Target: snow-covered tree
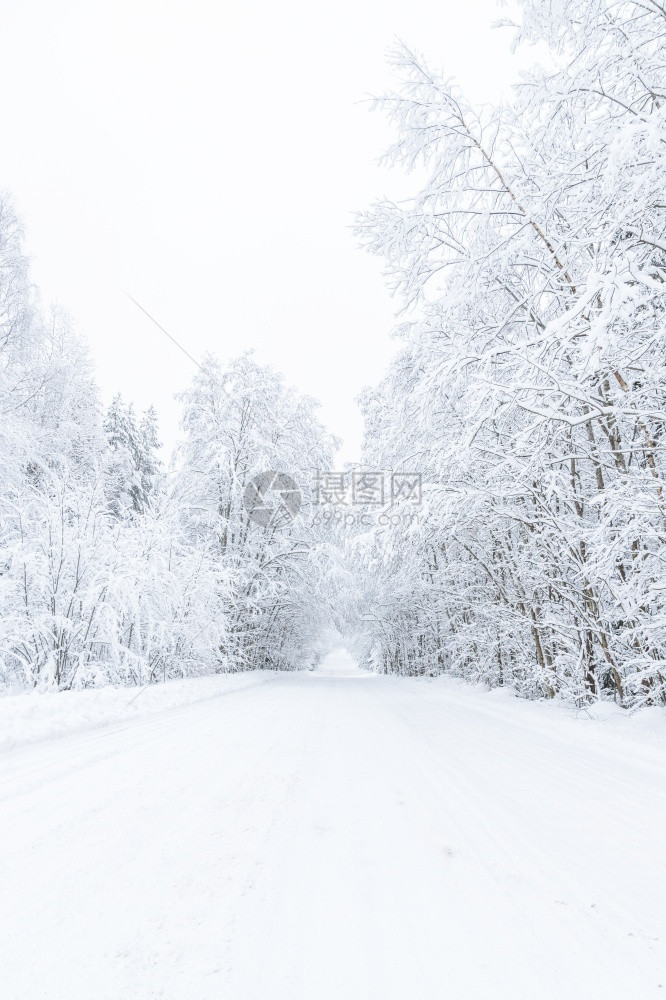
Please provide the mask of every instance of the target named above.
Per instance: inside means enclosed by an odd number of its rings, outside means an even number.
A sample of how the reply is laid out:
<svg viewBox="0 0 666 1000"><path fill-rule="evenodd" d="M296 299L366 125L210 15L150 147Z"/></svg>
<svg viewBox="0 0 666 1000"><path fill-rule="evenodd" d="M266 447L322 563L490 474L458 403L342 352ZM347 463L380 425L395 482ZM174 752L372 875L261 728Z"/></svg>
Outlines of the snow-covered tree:
<svg viewBox="0 0 666 1000"><path fill-rule="evenodd" d="M108 465L108 485L109 501L115 515L120 517L129 512L136 514L144 512L148 507L157 484L161 468L159 456L160 443L158 435L157 416L153 407L149 408L137 423L133 405L124 401L121 395L117 393L107 411L104 423L110 449Z"/></svg>
<svg viewBox="0 0 666 1000"><path fill-rule="evenodd" d="M663 475L666 208L662 188L666 153L666 66L663 60L663 11L658 5L587 0L561 6L538 0L526 3L520 38L547 40L553 47L555 70L534 71L518 86L514 105L475 112L459 91L402 46L393 55L401 87L380 101L398 131L388 161L426 174L425 184L409 203L381 202L359 219L359 234L369 249L385 258L390 286L412 312L399 329L407 345L380 387L365 397L368 464L381 469L419 463L426 481L421 525L390 534L374 531L358 548L365 554L359 582L371 606L356 628L358 647L388 670L448 669L494 683L513 683L527 695L566 693L577 700L608 693L627 705L666 698L665 617L661 571L665 537ZM367 590L364 580L377 559L386 566L385 581Z"/></svg>
<svg viewBox="0 0 666 1000"><path fill-rule="evenodd" d="M309 659L311 645L317 641L322 617L318 605L316 556L318 540L306 515L312 501L313 471L331 466L333 441L315 417L317 403L286 387L282 377L247 354L234 360L225 371L214 358L208 357L189 391L183 394L185 441L178 456L180 500L192 537L210 545L221 565L232 575L232 595L219 610L228 617L228 635L220 651L223 660L241 667L295 667ZM254 485L265 473L278 473L294 481L300 507L296 517L282 508L280 490L270 490L265 502L276 502L275 515L264 523L255 517L251 500L258 497Z"/></svg>

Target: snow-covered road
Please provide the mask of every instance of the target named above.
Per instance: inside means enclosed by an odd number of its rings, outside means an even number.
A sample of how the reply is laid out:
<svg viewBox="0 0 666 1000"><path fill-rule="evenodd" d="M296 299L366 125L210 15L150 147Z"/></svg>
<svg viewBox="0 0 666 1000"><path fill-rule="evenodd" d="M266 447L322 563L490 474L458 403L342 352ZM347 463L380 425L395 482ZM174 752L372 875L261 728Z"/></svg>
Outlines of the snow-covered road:
<svg viewBox="0 0 666 1000"><path fill-rule="evenodd" d="M604 726L457 685L366 675L339 653L314 673L289 675L151 718L16 750L0 755L0 995L7 1000L26 998L53 1000L335 1000L637 1000L666 997L666 789L663 745L605 731Z"/></svg>

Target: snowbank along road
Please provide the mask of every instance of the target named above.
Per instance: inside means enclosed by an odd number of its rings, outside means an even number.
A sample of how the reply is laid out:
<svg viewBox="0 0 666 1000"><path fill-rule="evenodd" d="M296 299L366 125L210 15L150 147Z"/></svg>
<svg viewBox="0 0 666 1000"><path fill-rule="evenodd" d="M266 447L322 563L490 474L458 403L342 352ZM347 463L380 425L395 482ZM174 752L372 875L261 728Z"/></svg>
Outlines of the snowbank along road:
<svg viewBox="0 0 666 1000"><path fill-rule="evenodd" d="M663 743L645 741L535 705L437 680L410 681L361 673L345 654L334 654L314 673L287 675L157 716L7 752L0 757L1 845L0 857L1 993L2 998L230 1000L599 1000L666 998L666 804Z"/></svg>

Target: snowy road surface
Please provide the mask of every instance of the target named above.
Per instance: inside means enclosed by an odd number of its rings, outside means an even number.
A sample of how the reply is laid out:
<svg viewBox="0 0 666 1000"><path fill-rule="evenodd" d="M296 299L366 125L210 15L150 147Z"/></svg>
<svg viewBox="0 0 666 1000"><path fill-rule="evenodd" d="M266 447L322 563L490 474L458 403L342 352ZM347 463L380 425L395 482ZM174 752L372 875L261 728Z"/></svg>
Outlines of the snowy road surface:
<svg viewBox="0 0 666 1000"><path fill-rule="evenodd" d="M0 994L4 999L89 1000L209 1000L570 1000L666 998L666 790L663 746L606 733L603 726L454 684L369 676L339 653L314 673L290 675L151 718L8 752L0 756Z"/></svg>

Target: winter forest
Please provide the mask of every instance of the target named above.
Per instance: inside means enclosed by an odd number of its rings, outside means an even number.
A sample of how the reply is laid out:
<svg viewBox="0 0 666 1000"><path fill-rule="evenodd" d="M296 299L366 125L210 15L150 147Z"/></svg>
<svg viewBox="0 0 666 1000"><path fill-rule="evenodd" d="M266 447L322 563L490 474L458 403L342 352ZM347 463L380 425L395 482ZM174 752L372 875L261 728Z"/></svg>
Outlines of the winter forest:
<svg viewBox="0 0 666 1000"><path fill-rule="evenodd" d="M181 395L182 439L173 456L161 456L157 413L139 413L121 395L102 408L86 346L64 311L45 308L31 280L26 237L9 194L0 203L1 456L0 677L9 689L137 685L201 673L311 667L342 636L359 662L378 672L408 675L448 673L493 686L508 685L527 698L610 699L627 708L666 701L666 499L664 492L666 257L666 10L655 0L609 4L598 0L553 5L527 1L515 44L540 40L550 47L551 65L521 78L511 105L472 108L459 90L401 43L390 54L395 87L375 101L396 136L384 160L412 177L409 201L379 201L357 216L355 237L382 262L398 311L399 352L381 381L362 394L366 441L359 469L421 475L421 503L396 496L382 509L320 508L314 479L335 466L336 440L318 420L316 402L290 388L279 374L245 354L224 365L206 357ZM290 523L257 524L247 503L247 486L266 469L290 475L301 493L300 511Z"/></svg>
<svg viewBox="0 0 666 1000"><path fill-rule="evenodd" d="M207 0L29 0L0 3L2 124L0 131L0 1000L658 1000L666 982L666 0L499 0L444 5L430 0L351 0L220 5Z"/></svg>

